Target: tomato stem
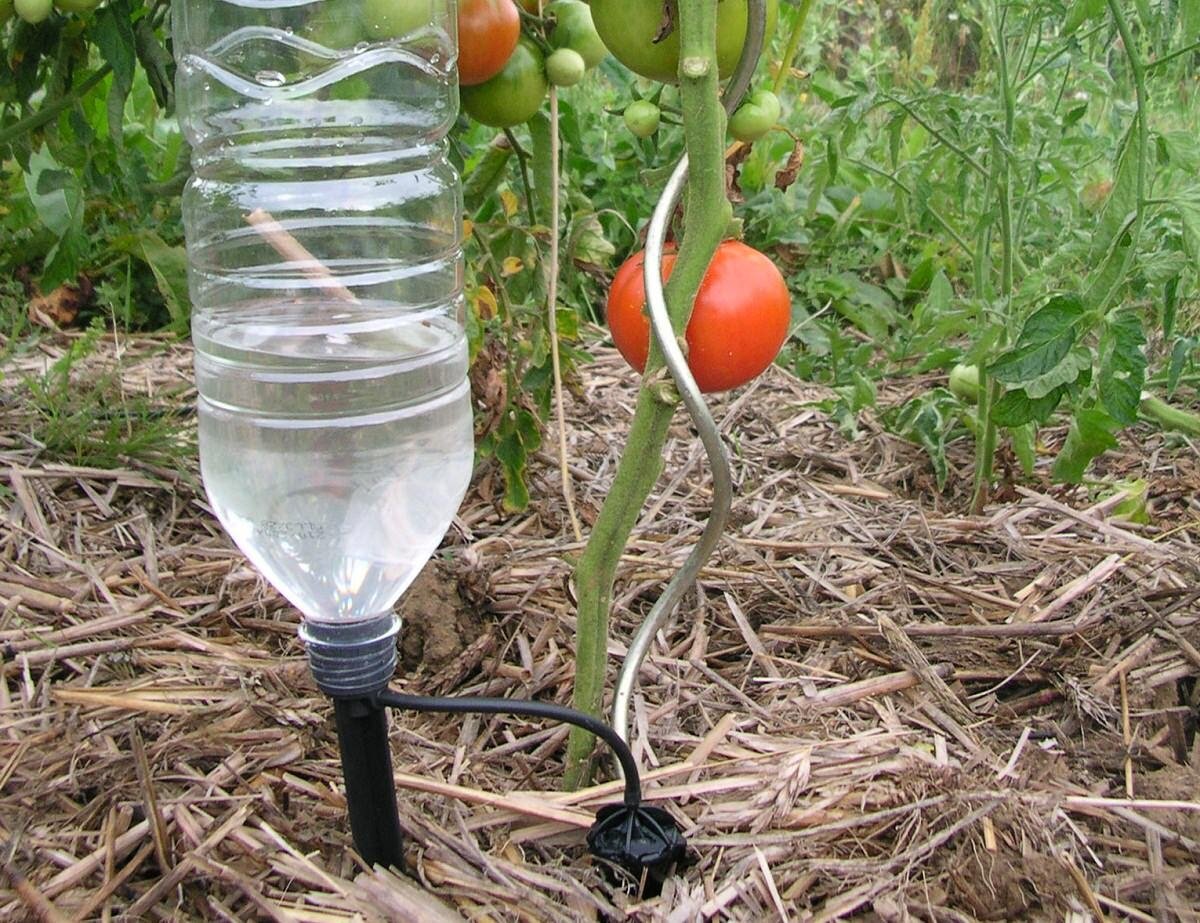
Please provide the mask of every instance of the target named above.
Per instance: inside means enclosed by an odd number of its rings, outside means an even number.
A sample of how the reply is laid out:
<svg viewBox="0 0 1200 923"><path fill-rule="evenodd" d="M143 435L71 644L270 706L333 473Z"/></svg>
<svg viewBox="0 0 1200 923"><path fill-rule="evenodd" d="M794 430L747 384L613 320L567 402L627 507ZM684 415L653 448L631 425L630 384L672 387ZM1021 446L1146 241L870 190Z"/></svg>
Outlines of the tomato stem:
<svg viewBox="0 0 1200 923"><path fill-rule="evenodd" d="M547 322L551 348L553 386L558 432L559 465L564 501L575 541L582 541L582 531L575 507L573 483L570 472L560 347L557 323L557 310L560 257L561 210L560 205L560 122L557 88L551 85L549 92L548 170L549 174L548 202L550 237L550 264L548 268L547 297Z"/></svg>
<svg viewBox="0 0 1200 923"><path fill-rule="evenodd" d="M684 226L678 256L665 291L671 322L678 335L686 328L700 284L730 222L733 212L726 196L724 162L725 113L721 105L716 50L717 0L679 0L680 67L679 80L686 147L692 165L684 205ZM617 567L637 518L662 469L662 451L676 404L663 402L660 389L651 388L664 364L660 348L653 341L625 452L576 571L578 605L574 708L598 717L602 713L609 616ZM594 737L585 731L573 731L569 739L565 787L575 789L588 780Z"/></svg>
<svg viewBox="0 0 1200 923"><path fill-rule="evenodd" d="M812 0L801 0L796 13L796 19L772 86L773 93L779 94L791 73L792 68L812 6Z"/></svg>

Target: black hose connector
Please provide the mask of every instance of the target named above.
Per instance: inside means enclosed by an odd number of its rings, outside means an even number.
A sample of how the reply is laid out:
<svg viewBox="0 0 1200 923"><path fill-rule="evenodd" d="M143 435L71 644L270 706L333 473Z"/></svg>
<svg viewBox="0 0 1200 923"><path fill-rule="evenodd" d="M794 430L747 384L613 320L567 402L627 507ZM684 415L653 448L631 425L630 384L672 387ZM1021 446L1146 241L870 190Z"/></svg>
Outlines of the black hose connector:
<svg viewBox="0 0 1200 923"><path fill-rule="evenodd" d="M686 840L671 815L665 809L644 805L631 806L623 804L601 807L587 837L588 850L614 870L629 876L624 882L616 875L617 883L638 888L644 898L658 897L666 879L676 867L686 864L687 852Z"/></svg>
<svg viewBox="0 0 1200 923"><path fill-rule="evenodd" d="M402 694L384 688L373 696L378 705L417 711L447 713L505 714L548 719L578 726L596 735L612 748L625 776L624 803L602 806L587 836L587 844L592 855L627 878L621 883L638 886L645 897L657 896L674 867L683 863L687 852L686 840L668 811L643 804L640 775L636 761L628 745L611 726L587 714L552 703L481 697L427 697Z"/></svg>

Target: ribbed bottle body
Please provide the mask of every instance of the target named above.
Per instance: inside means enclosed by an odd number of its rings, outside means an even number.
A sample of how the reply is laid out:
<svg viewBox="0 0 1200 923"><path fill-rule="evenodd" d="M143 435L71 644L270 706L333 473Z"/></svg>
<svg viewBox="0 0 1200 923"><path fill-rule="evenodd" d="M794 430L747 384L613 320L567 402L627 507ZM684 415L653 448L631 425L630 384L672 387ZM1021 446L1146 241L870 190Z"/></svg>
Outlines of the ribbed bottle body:
<svg viewBox="0 0 1200 923"><path fill-rule="evenodd" d="M462 312L461 196L459 178L448 160L445 138L457 110L454 20L451 0L237 0L180 0L173 9L180 119L193 150L194 174L184 193L202 474L213 509L237 544L329 643L331 627L379 624L381 633L395 631L391 608L441 540L465 492L474 455Z"/></svg>

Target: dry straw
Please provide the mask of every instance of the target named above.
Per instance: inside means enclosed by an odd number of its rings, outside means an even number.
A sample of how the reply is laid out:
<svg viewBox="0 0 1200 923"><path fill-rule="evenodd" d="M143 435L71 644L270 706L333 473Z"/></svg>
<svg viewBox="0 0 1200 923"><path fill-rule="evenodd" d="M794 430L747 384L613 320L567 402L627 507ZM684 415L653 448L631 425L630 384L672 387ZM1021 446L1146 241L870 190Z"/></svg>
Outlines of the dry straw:
<svg viewBox="0 0 1200 923"><path fill-rule="evenodd" d="M1197 458L1146 432L1103 461L1104 476L1149 478L1155 525L1135 526L1111 517L1116 501L1048 485L1011 491L981 519L956 516L962 497L936 498L920 452L870 427L850 443L809 403L824 395L776 371L715 407L733 450L739 492L733 527L679 618L662 633L642 673L633 717L649 795L681 819L699 858L657 901L641 903L610 890L585 857L581 834L596 806L619 797L613 781L571 795L557 792L564 730L512 719L400 716L392 737L415 883L358 864L348 836L328 703L309 682L293 614L229 544L197 490L194 467L178 472L132 462L120 471L85 470L42 458L23 411L21 377L54 360L66 343L46 341L4 369L0 432L0 919L383 921L388 920L802 920L1191 919L1200 900L1200 753L1195 734L1200 658ZM485 468L449 539L448 561L431 570L406 609L407 689L568 699L572 675L571 562L581 547L567 537L554 458L533 465L534 508L514 517L499 513L495 471ZM614 671L630 632L698 534L709 498L695 441L681 425L667 448L668 473L623 561L611 650ZM582 516L593 516L608 488L634 398L629 374L605 351L582 375L568 434ZM190 374L184 346L142 341L124 345L124 387L153 397L175 392ZM112 360L112 342L78 372ZM967 457L951 458L966 483Z"/></svg>

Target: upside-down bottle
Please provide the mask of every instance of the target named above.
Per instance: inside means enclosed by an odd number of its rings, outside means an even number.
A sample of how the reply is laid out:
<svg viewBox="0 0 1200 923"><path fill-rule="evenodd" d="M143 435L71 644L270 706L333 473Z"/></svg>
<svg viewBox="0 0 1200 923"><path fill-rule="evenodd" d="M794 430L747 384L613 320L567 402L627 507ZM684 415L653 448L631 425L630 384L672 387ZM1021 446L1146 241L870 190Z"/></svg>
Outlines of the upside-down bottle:
<svg viewBox="0 0 1200 923"><path fill-rule="evenodd" d="M350 697L378 689L394 672L398 621L392 607L440 542L464 495L472 467L473 438L462 313L461 192L444 140L457 112L455 17L452 0L179 0L173 6L179 118L192 148L193 170L182 204L190 269L202 477L212 506L228 533L258 569L302 613L302 632L315 678L326 693Z"/></svg>

